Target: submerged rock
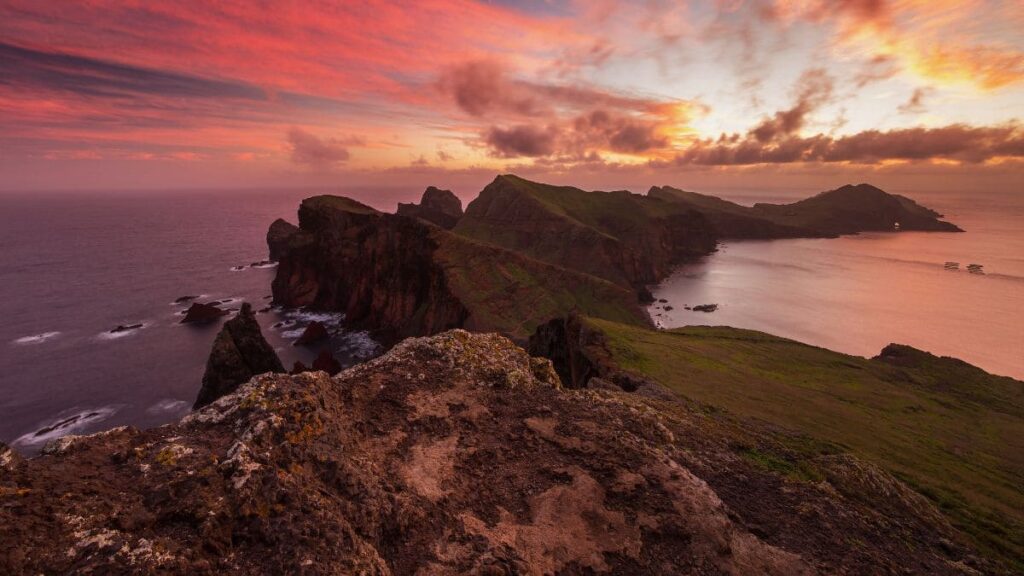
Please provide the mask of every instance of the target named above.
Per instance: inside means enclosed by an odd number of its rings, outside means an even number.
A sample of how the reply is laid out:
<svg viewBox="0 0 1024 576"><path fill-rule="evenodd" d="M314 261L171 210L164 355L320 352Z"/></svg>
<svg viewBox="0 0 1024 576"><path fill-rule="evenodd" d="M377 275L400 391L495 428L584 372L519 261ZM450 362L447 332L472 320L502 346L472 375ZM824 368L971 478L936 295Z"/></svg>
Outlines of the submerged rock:
<svg viewBox="0 0 1024 576"><path fill-rule="evenodd" d="M691 310L694 311L708 313L714 312L719 308L718 304L703 304L699 305L693 306ZM668 307L665 308L668 309Z"/></svg>
<svg viewBox="0 0 1024 576"><path fill-rule="evenodd" d="M204 323L213 321L230 313L213 304L193 303L186 312L184 317L180 323Z"/></svg>
<svg viewBox="0 0 1024 576"><path fill-rule="evenodd" d="M257 375L268 372L281 373L285 372L284 368L273 349L264 338L249 303L244 303L237 315L226 323L216 337L209 357L199 393L193 407L195 409L201 408L232 392L240 385Z"/></svg>
<svg viewBox="0 0 1024 576"><path fill-rule="evenodd" d="M307 326L303 332L293 344L297 346L308 345L327 339L330 335L325 325L318 321L312 321Z"/></svg>

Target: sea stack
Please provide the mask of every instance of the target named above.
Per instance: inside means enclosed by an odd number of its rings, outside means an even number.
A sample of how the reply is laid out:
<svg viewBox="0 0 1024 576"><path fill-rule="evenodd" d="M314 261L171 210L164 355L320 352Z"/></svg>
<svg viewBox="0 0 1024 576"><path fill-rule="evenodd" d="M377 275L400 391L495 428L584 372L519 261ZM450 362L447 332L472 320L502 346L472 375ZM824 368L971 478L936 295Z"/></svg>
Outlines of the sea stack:
<svg viewBox="0 0 1024 576"><path fill-rule="evenodd" d="M250 304L244 303L235 317L225 323L215 340L208 360L201 388L193 407L199 409L232 392L254 376L268 372L285 373L283 365L273 349L263 336Z"/></svg>

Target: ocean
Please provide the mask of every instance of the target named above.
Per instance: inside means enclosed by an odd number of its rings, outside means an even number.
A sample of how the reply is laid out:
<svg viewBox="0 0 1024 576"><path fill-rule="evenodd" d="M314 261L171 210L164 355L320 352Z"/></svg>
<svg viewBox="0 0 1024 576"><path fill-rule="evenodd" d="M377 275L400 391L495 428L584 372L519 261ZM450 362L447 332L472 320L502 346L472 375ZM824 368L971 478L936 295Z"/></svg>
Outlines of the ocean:
<svg viewBox="0 0 1024 576"><path fill-rule="evenodd" d="M222 191L14 194L0 195L0 439L26 453L38 451L47 440L69 433L89 433L119 425L157 426L179 418L188 411L198 391L206 359L220 323L204 326L181 325L181 296L195 296L232 308L247 300L258 310L268 306L273 267L250 265L266 258L265 229L279 216L294 222L299 200L328 190ZM867 234L836 239L725 243L717 253L680 269L653 292L674 309L651 308L652 317L664 327L706 324L748 327L853 354L871 356L892 341L967 360L995 373L1024 377L1024 198L1004 196L917 194L908 195L942 212L968 232L961 234ZM309 364L317 351L291 345L304 326L315 317L337 328L329 346L346 365L374 355L380 348L364 333L345 329L341 316L303 314L273 309L257 315L267 337L288 367L297 359ZM410 189L337 190L381 210L393 211L398 202L417 201L422 190ZM716 303L720 309L710 314L685 310L685 305ZM723 197L746 203L755 201L750 195L721 193ZM142 323L142 329L112 334L113 327ZM964 268L971 263L982 263L984 274L971 274ZM946 270L945 261L959 261L960 270Z"/></svg>
<svg viewBox="0 0 1024 576"><path fill-rule="evenodd" d="M908 192L908 196L937 211L964 229L965 233L867 233L839 238L724 242L714 254L680 268L651 293L668 303L657 303L648 310L656 323L666 328L694 325L725 325L758 330L842 352L871 358L889 343L907 344L940 355L957 357L993 373L1024 379L1024 196L977 193L967 194ZM723 197L748 205L766 199L740 195ZM710 313L685 309L700 304L717 304L719 309ZM982 265L978 274L967 270L970 264ZM776 198L769 201L791 201L795 198Z"/></svg>

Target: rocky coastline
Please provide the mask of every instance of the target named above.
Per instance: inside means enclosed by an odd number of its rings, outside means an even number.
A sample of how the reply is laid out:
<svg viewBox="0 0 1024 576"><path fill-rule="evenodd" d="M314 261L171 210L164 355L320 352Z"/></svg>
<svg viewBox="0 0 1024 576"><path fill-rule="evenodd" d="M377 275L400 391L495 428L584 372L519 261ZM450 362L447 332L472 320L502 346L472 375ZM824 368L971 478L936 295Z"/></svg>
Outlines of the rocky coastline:
<svg viewBox="0 0 1024 576"><path fill-rule="evenodd" d="M274 305L343 313L348 326L371 330L390 348L379 357L343 370L326 343L328 327L312 321L294 344L321 348L311 367L297 362L289 373L264 337L249 302L225 323L214 340L192 414L150 431L124 427L88 436L65 436L47 444L40 457L25 458L0 443L0 573L377 574L1012 574L1024 555L1012 536L1021 521L981 508L985 520L1011 537L988 539L969 522L976 509L955 508L920 485L920 470L894 468L877 454L698 399L699 394L762 387L788 394L790 385L890 387L917 413L958 402L1019 422L1021 382L995 377L965 363L892 343L875 359L848 357L749 331L718 327L693 332L656 330L640 304L654 302L647 289L681 262L712 252L721 238L824 236L882 229L898 218L903 229L954 231L933 211L865 185L841 188L785 207L745 207L663 186L644 196L621 192L586 192L499 175L465 210L452 192L428 187L419 204L403 204L391 215L341 196L315 196L300 203L297 226L277 219L266 233L269 257L278 264L272 286ZM187 295L177 302L191 305L183 322L212 321L230 312ZM867 200L869 209L850 213L851 198ZM980 469L992 463L987 453L970 462ZM691 309L711 313L718 305L705 303ZM846 411L852 400L829 398ZM757 407L783 400L760 397Z"/></svg>

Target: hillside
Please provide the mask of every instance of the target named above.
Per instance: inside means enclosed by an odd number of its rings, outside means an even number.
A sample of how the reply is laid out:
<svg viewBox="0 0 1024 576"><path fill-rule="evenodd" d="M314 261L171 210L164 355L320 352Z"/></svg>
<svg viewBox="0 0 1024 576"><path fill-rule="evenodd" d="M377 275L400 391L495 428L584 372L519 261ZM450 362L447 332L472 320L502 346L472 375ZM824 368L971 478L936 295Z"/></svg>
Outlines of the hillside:
<svg viewBox="0 0 1024 576"><path fill-rule="evenodd" d="M329 378L324 372L261 375L177 423L145 431L125 428L53 441L39 458L25 460L0 445L0 572L7 574L69 573L286 574L764 574L769 575L907 573L944 575L992 572L994 566L970 552L929 503L881 470L824 445L813 463L814 483L785 466L794 445L810 449L810 442L710 412L692 403L606 390L562 390L549 362L531 357L503 337L454 331L432 337L408 339L381 357Z"/></svg>
<svg viewBox="0 0 1024 576"><path fill-rule="evenodd" d="M956 359L939 358L906 346L889 346L875 360L850 356L753 331L722 327L693 327L659 332L595 319L577 320L585 329L581 339L579 327L567 339L578 374L622 381L620 370L631 376L626 381L647 378L685 398L738 417L769 423L841 447L903 479L928 498L957 526L991 555L1024 562L1024 489L1019 481L1024 475L1024 382L992 375ZM797 442L783 461L751 456L762 464L814 482L823 474L816 469L818 447ZM567 357L548 342L543 350L532 347L531 352L561 357L563 366Z"/></svg>
<svg viewBox="0 0 1024 576"><path fill-rule="evenodd" d="M322 196L304 200L299 208L299 227L277 224L270 250L279 256L279 266L272 287L275 304L291 307L308 307L345 312L348 324L377 330L385 339L437 333L450 328L467 327L480 331L498 331L523 341L541 322L576 309L605 318L641 324L648 322L632 291L603 280L457 235L417 218L381 213L346 198Z"/></svg>
<svg viewBox="0 0 1024 576"><path fill-rule="evenodd" d="M908 231L934 231L955 232L962 231L956 225L941 220L941 215L903 196L889 194L869 184L843 186L791 204L774 204L760 203L747 207L714 197L681 190L667 186L650 188L649 197L677 203L699 211L712 222L718 234L724 238L760 238L814 236L833 236L870 231L892 231L896 229Z"/></svg>
<svg viewBox="0 0 1024 576"><path fill-rule="evenodd" d="M574 187L554 186L532 182L510 175L497 176L469 205L453 231L458 234L525 254L561 267L580 271L636 290L665 277L675 265L687 259L714 251L716 239L707 222L699 213L679 205L625 192L587 192Z"/></svg>

